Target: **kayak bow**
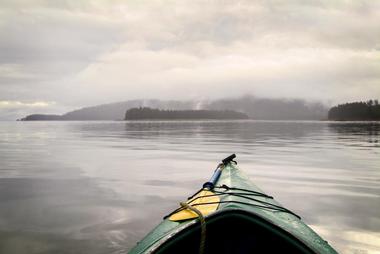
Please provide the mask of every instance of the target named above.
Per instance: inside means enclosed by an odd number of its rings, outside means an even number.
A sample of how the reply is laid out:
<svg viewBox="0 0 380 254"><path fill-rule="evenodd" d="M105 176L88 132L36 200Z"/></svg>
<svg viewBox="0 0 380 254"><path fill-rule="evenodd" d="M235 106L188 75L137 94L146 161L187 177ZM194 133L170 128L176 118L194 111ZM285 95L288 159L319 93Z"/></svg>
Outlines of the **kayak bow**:
<svg viewBox="0 0 380 254"><path fill-rule="evenodd" d="M233 153L232 155L224 159L218 166L214 172L213 175L209 181L203 184L203 189L202 189L188 200L186 205L187 209L180 208L175 211L170 215L169 220L174 221L179 221L191 219L199 217L199 215L206 216L217 210L220 203L220 199L218 195L214 192L215 185L218 181L220 177L221 173L225 166L233 160L237 156Z"/></svg>
<svg viewBox="0 0 380 254"><path fill-rule="evenodd" d="M283 207L271 197L262 192L259 188L249 181L248 177L239 170L233 160L237 156L231 155L222 161L214 172L212 178L203 185L202 189L192 196L187 202L164 218L165 219L128 253L133 254L158 253L221 253L225 254L236 253L311 253L330 254L337 253L332 247L302 221L298 215Z"/></svg>

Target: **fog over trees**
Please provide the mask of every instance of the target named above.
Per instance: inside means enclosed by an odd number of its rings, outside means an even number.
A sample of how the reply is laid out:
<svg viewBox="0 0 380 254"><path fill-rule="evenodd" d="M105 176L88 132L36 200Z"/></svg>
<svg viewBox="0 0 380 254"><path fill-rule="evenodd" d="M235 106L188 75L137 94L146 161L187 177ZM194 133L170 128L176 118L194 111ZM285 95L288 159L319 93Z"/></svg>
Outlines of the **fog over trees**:
<svg viewBox="0 0 380 254"><path fill-rule="evenodd" d="M138 108L134 108L127 110L125 116L125 120L140 120L144 119L155 120L161 119L168 120L195 119L228 119L232 120L243 119L247 119L249 118L246 114L239 112L227 110L222 111L210 110L166 110L154 109L146 107L142 107Z"/></svg>
<svg viewBox="0 0 380 254"><path fill-rule="evenodd" d="M241 112L247 114L249 118L264 120L319 120L327 118L328 108L321 103L315 102L308 102L304 100L296 99L277 99L259 98L252 96L246 96L238 98L231 98L208 101L190 101L160 100L133 100L122 102L113 103L84 108L69 112L60 116L59 120L123 120L125 112L129 109L139 107L144 107L157 108L165 110L189 110L193 109L216 110L229 110ZM54 120L57 120L55 116ZM29 120L25 118L24 120Z"/></svg>
<svg viewBox="0 0 380 254"><path fill-rule="evenodd" d="M207 109L214 109L221 110L226 109L238 111L246 113L251 119L270 120L319 120L326 119L328 110L326 106L321 103L315 102L309 102L299 99L280 99L258 98L251 96L246 96L236 99L223 99L214 101L207 105Z"/></svg>

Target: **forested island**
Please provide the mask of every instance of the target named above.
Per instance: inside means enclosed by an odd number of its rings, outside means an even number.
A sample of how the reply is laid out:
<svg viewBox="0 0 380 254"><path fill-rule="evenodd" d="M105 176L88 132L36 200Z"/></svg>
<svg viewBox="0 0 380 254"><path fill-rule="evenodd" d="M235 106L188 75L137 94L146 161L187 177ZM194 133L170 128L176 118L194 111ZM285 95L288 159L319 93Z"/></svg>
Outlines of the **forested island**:
<svg viewBox="0 0 380 254"><path fill-rule="evenodd" d="M120 120L124 119L126 110L132 108L145 107L176 110L198 109L222 111L227 110L242 112L248 115L249 119L264 120L319 120L327 118L328 107L323 104L318 102L310 102L298 99L284 99L262 98L247 95L242 97L200 101L196 100L185 101L173 100L159 100L155 99L143 100L132 100L86 107L65 113L61 115L53 115L35 114L24 117L18 120L27 121L45 121L49 120L58 121L81 121L104 120Z"/></svg>
<svg viewBox="0 0 380 254"><path fill-rule="evenodd" d="M357 102L342 104L336 106L331 108L328 113L328 120L347 121L380 121L380 106L378 100L370 100L366 102Z"/></svg>
<svg viewBox="0 0 380 254"><path fill-rule="evenodd" d="M33 114L17 120L20 121L58 121L62 120L62 116L61 115L47 114Z"/></svg>
<svg viewBox="0 0 380 254"><path fill-rule="evenodd" d="M240 112L226 110L222 111L210 110L165 110L155 109L147 107L140 107L138 108L133 108L126 111L125 116L125 120L189 120L201 119L220 120L233 120L246 119L250 118L245 114Z"/></svg>
<svg viewBox="0 0 380 254"><path fill-rule="evenodd" d="M289 100L257 98L249 96L233 99L221 99L213 101L199 102L201 101L172 101L150 100L135 100L101 105L74 110L61 115L35 114L29 115L18 120L25 121L77 121L100 120L121 120L127 117L132 120L141 119L243 119L272 120L320 120L325 119L343 121L380 121L380 108L378 100L371 100L364 102L356 102L343 104L332 107L330 110L322 104L318 103L312 103L300 100ZM188 110L188 109L200 108L204 110Z"/></svg>

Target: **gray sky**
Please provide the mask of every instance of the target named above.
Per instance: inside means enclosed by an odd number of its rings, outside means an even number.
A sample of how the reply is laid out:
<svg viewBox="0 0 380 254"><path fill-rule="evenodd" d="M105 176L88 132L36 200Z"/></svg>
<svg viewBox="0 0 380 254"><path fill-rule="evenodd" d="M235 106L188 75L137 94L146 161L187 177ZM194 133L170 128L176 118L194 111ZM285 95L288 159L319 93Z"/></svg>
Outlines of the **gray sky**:
<svg viewBox="0 0 380 254"><path fill-rule="evenodd" d="M302 98L332 103L373 98L380 98L380 0L326 0L314 1L294 0L230 1L202 0L177 1L135 0L131 1L91 0L0 0L0 119L14 118L30 112L55 112L59 113L79 107L123 100L145 98L172 99L210 99L251 94L262 97L273 97Z"/></svg>

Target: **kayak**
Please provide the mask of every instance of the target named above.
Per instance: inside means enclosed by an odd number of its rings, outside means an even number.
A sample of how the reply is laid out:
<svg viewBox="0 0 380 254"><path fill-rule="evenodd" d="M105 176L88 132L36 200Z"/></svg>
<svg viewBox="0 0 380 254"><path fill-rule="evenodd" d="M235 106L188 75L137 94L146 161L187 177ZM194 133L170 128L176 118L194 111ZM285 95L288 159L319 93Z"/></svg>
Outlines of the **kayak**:
<svg viewBox="0 0 380 254"><path fill-rule="evenodd" d="M198 191L185 202L181 202L179 208L167 215L162 222L140 241L129 253L134 254L157 253L163 254L170 253L219 253L223 254L238 253L314 253L324 254L337 253L331 246L301 220L298 215L280 205L274 198L266 194L251 182L248 178L238 167L234 159L234 154L221 161L210 180Z"/></svg>

